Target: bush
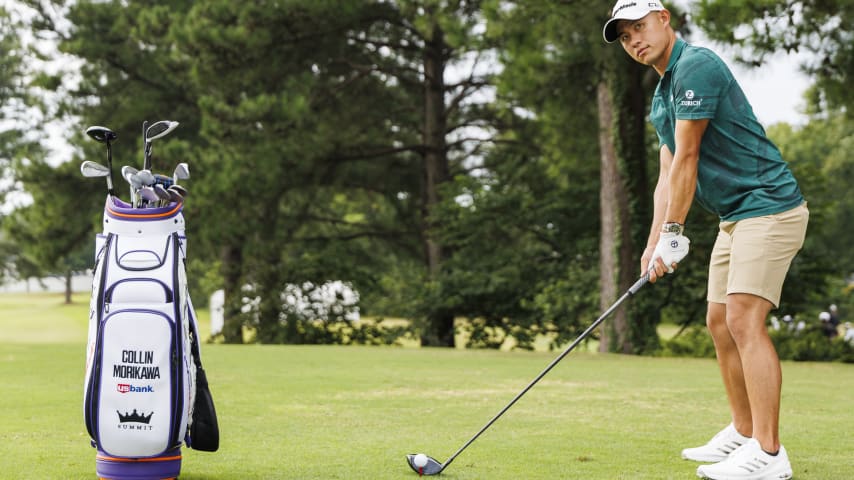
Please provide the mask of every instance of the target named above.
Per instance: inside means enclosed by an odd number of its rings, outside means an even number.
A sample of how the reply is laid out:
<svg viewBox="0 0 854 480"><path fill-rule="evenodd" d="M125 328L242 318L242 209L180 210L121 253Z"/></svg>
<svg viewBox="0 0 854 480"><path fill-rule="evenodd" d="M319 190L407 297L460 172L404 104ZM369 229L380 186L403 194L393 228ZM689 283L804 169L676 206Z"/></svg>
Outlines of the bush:
<svg viewBox="0 0 854 480"><path fill-rule="evenodd" d="M840 361L848 363L854 363L854 346L839 337L828 339L822 331L820 326L812 326L798 332L786 329L780 330L771 330L770 336L773 343L781 360L806 361Z"/></svg>
<svg viewBox="0 0 854 480"><path fill-rule="evenodd" d="M715 352L713 340L707 330L704 326L693 326L684 330L673 338L662 342L661 348L656 354L660 356L671 357L715 358Z"/></svg>
<svg viewBox="0 0 854 480"><path fill-rule="evenodd" d="M854 363L854 345L846 341L841 337L830 339L826 337L819 326L811 326L801 331L787 330L771 330L769 333L780 360L803 361L838 361L848 363ZM673 338L662 342L662 347L655 355L669 357L715 358L714 345L710 335L705 327L693 326L685 330Z"/></svg>

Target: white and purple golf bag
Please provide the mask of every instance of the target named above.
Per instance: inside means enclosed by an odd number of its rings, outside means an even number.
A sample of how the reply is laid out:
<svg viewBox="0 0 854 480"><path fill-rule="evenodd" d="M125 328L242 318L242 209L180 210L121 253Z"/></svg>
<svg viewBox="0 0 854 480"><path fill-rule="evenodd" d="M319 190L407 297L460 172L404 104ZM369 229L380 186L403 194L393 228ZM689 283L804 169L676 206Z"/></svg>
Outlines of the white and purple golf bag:
<svg viewBox="0 0 854 480"><path fill-rule="evenodd" d="M185 268L186 240L184 231L183 202L173 202L163 207L135 208L114 196L108 196L103 217L103 232L96 237L96 257L90 307L84 399L85 423L93 445L97 449L96 470L100 479L174 479L180 474L182 444L198 450L216 451L219 440L216 416L200 357L195 315L189 295Z"/></svg>

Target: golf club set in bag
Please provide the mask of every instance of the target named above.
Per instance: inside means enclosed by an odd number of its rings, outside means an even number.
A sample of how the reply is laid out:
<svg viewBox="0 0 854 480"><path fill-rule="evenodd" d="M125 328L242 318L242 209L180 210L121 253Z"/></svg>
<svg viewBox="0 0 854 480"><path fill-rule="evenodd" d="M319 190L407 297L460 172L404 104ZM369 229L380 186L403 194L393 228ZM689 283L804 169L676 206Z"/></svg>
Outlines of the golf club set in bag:
<svg viewBox="0 0 854 480"><path fill-rule="evenodd" d="M182 211L187 190L177 182L189 178L187 163L179 163L172 176L151 173L152 142L175 130L179 122L159 121L150 125L143 123L143 170L127 166L122 168L122 176L130 185L130 204L115 196L112 178L112 143L118 136L108 128L96 126L88 128L86 134L107 147L107 166L87 160L80 167L85 177L106 177L108 192L103 217L103 232L96 235L94 276L90 303L84 398L84 414L86 427L96 450L96 472L99 478L112 480L175 479L180 474L182 444L196 450L216 451L220 443L215 409L201 361L196 317L189 294L185 265L186 253L185 225Z"/></svg>

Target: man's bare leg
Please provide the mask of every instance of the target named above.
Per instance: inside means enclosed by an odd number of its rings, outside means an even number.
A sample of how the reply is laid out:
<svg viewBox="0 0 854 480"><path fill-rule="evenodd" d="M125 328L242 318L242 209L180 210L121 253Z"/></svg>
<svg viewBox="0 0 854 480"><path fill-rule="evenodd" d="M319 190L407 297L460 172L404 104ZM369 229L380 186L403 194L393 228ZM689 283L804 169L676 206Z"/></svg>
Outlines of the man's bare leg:
<svg viewBox="0 0 854 480"><path fill-rule="evenodd" d="M751 437L753 433L753 421L751 413L751 409L742 368L742 360L737 346L727 325L727 304L709 302L707 316L707 324L715 345L717 359L728 399L734 426L739 433L747 437Z"/></svg>
<svg viewBox="0 0 854 480"><path fill-rule="evenodd" d="M741 373L749 402L752 421L752 435L766 452L773 453L779 451L779 416L782 375L778 356L768 334L765 321L773 305L763 298L749 294L731 294L727 296L726 313L726 324L734 342L741 360ZM733 380L737 382L737 377L733 376ZM738 397L742 392L736 392Z"/></svg>

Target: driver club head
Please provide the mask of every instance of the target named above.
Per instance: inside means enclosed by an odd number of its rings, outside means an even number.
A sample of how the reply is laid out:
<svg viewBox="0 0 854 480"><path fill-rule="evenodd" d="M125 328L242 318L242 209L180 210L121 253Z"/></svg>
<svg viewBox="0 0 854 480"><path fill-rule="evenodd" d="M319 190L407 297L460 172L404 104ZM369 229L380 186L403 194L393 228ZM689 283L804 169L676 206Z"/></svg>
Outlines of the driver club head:
<svg viewBox="0 0 854 480"><path fill-rule="evenodd" d="M179 122L164 120L153 123L145 129L145 141L148 142L163 137L179 126Z"/></svg>
<svg viewBox="0 0 854 480"><path fill-rule="evenodd" d="M82 175L89 178L100 177L106 177L110 175L110 170L105 166L96 162L91 161L87 160L87 161L82 162L80 167Z"/></svg>
<svg viewBox="0 0 854 480"><path fill-rule="evenodd" d="M101 143L109 143L117 138L117 134L108 128L101 126L91 126L87 128L86 133L92 138Z"/></svg>
<svg viewBox="0 0 854 480"><path fill-rule="evenodd" d="M432 457L424 455L427 457L427 462L425 466L421 467L417 467L414 462L415 458L418 454L407 454L406 456L408 465L417 473L420 475L436 475L442 472L445 466Z"/></svg>

